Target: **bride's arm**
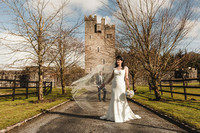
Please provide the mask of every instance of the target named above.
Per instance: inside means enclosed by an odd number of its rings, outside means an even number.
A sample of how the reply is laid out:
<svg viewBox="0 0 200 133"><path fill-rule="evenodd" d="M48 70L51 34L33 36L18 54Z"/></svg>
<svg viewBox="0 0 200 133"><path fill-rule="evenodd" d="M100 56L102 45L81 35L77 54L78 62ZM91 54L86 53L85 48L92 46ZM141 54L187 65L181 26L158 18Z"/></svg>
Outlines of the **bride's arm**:
<svg viewBox="0 0 200 133"><path fill-rule="evenodd" d="M113 71L111 76L108 81L102 84L101 87L101 88L105 86L107 83L108 85L113 78L114 76L114 71Z"/></svg>
<svg viewBox="0 0 200 133"><path fill-rule="evenodd" d="M126 85L128 90L130 90L129 84L128 71L128 67L125 67L125 79Z"/></svg>

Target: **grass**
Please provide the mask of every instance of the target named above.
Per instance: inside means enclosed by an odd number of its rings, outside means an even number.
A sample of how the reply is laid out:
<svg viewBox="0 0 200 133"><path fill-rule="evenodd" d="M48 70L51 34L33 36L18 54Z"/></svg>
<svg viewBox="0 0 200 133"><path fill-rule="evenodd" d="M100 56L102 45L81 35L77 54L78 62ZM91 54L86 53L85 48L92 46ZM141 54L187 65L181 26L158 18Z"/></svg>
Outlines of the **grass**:
<svg viewBox="0 0 200 133"><path fill-rule="evenodd" d="M12 125L13 125L24 120L33 116L43 111L52 107L69 99L72 97L71 94L71 90L69 89L67 89L67 93L63 95L61 95L61 91L62 92L60 88L54 88L52 91L52 93L46 96L44 96L44 100L40 102L38 102L38 98L34 95L30 95L28 99L25 99L25 96L16 96L15 101L12 101L12 97L0 98L0 130ZM17 90L21 92L24 90ZM4 94L5 94L5 91L4 92L0 92ZM6 92L6 93L10 93L8 92Z"/></svg>
<svg viewBox="0 0 200 133"><path fill-rule="evenodd" d="M138 86L137 89L137 94L135 95L133 99L158 111L162 113L172 117L193 127L197 129L200 129L200 97L190 96L188 96L188 100L184 100L184 95L177 94L173 94L175 98L171 98L171 94L169 93L165 93L164 91L164 95L161 95L162 100L160 101L155 101L155 96L153 91L150 92L147 86ZM200 91L200 89L187 89L187 92L190 93L199 93ZM173 88L175 89L173 90L178 92L182 90L179 88Z"/></svg>

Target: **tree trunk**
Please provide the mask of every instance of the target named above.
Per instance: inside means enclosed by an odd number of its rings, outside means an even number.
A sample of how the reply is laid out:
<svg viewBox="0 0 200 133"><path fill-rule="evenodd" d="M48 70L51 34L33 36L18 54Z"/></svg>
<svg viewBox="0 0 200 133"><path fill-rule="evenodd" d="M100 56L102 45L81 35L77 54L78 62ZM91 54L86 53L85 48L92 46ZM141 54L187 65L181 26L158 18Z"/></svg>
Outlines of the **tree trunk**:
<svg viewBox="0 0 200 133"><path fill-rule="evenodd" d="M136 90L135 81L135 74L131 74L132 78L132 84L134 93L135 92L138 90Z"/></svg>
<svg viewBox="0 0 200 133"><path fill-rule="evenodd" d="M161 98L159 91L158 84L159 83L157 79L152 79L152 83L153 83L152 89L154 90L156 99L158 102Z"/></svg>
<svg viewBox="0 0 200 133"><path fill-rule="evenodd" d="M60 66L60 72L61 84L62 90L62 94L65 94L65 77L64 76L65 72L65 68L64 64L65 60L63 55L61 53ZM60 49L63 50L61 46L60 44Z"/></svg>
<svg viewBox="0 0 200 133"><path fill-rule="evenodd" d="M42 32L41 28L39 31L38 40L38 68L39 66L38 70L39 82L38 97L38 100L43 100L43 65L42 50L42 34L41 30Z"/></svg>
<svg viewBox="0 0 200 133"><path fill-rule="evenodd" d="M38 74L39 78L39 85L38 96L38 100L43 100L43 69L41 61L39 64L39 70Z"/></svg>
<svg viewBox="0 0 200 133"><path fill-rule="evenodd" d="M65 94L65 84L64 75L64 71L62 67L61 67L60 71L61 83L62 90L62 94Z"/></svg>

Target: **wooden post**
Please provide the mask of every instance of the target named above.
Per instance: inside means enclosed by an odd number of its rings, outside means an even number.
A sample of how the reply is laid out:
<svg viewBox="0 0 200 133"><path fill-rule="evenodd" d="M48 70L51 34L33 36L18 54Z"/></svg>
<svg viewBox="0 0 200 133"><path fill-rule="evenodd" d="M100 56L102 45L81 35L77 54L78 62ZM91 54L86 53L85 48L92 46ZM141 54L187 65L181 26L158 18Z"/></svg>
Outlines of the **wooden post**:
<svg viewBox="0 0 200 133"><path fill-rule="evenodd" d="M169 81L170 87L171 96L173 99L173 86L172 88L173 84L171 80Z"/></svg>
<svg viewBox="0 0 200 133"><path fill-rule="evenodd" d="M160 81L160 85L161 95L163 95L162 86L161 82L163 81Z"/></svg>
<svg viewBox="0 0 200 133"><path fill-rule="evenodd" d="M50 94L52 91L52 82L50 82Z"/></svg>
<svg viewBox="0 0 200 133"><path fill-rule="evenodd" d="M28 81L26 81L26 99L28 99Z"/></svg>
<svg viewBox="0 0 200 133"><path fill-rule="evenodd" d="M15 95L16 83L16 78L15 78L13 87L12 100L13 102L15 99Z"/></svg>
<svg viewBox="0 0 200 133"><path fill-rule="evenodd" d="M183 84L184 92L185 100L187 100L186 88L185 81L183 78Z"/></svg>

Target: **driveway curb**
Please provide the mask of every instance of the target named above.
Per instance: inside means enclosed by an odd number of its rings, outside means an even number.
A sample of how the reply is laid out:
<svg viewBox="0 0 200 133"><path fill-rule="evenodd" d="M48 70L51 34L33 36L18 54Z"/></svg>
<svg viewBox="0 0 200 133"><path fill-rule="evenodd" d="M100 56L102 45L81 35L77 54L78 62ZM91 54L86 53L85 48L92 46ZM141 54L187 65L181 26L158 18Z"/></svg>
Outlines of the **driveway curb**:
<svg viewBox="0 0 200 133"><path fill-rule="evenodd" d="M200 133L200 130L194 129L196 128L190 127L190 126L175 119L171 117L161 113L155 110L148 106L142 104L138 102L133 99L127 97L128 100L137 104L138 105L139 105L150 111L154 113L160 117L174 124L187 131L191 133Z"/></svg>
<svg viewBox="0 0 200 133"><path fill-rule="evenodd" d="M49 109L44 110L44 111L29 118L28 118L21 122L15 124L4 129L0 130L0 133L5 133L15 128L20 126L29 121L42 115L42 114L46 114L45 113L54 109L72 100L68 100L52 107Z"/></svg>

